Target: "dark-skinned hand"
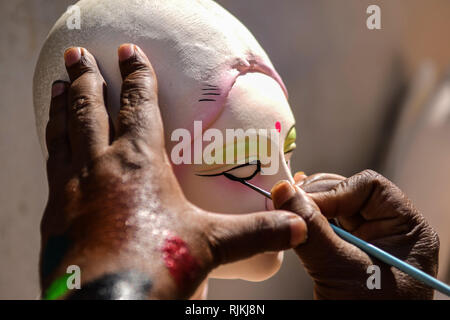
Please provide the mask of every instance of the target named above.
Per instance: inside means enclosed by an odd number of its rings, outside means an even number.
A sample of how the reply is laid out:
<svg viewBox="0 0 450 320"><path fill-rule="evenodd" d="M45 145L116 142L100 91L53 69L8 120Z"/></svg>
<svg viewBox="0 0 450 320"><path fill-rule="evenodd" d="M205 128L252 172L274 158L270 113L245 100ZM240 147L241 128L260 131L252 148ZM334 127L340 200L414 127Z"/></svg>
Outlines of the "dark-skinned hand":
<svg viewBox="0 0 450 320"><path fill-rule="evenodd" d="M264 212L239 215L216 214L199 209L186 200L175 177L164 146L163 127L158 104L157 79L150 63L143 51L136 46L125 43L119 49L119 64L122 77L121 105L116 130L112 130L105 102L106 85L93 56L85 48L69 48L64 55L70 83L56 82L53 86L49 120L46 135L49 156L47 166L49 189L49 198L42 221L41 281L43 292L72 265L79 265L81 272L81 289L66 294L61 298L188 298L211 270L221 264L239 260L267 251L278 251L294 247L305 240L305 222L294 213L283 211ZM131 273L139 274L131 282L142 281L145 285L130 286L128 294L118 290L104 293L108 287L100 288L116 276ZM97 297L95 292L85 292L96 286L103 293ZM108 281L99 281L112 274Z"/></svg>
<svg viewBox="0 0 450 320"><path fill-rule="evenodd" d="M439 240L436 233L401 190L390 181L374 171L366 170L347 179L336 174L317 174L309 176L300 173L295 176L295 185L283 180L272 188L272 195L275 208L292 211L299 214L306 222L308 230L308 240L294 249L314 282L314 296L318 299L432 299L434 290L399 270L371 257L355 246L341 239L331 228L327 219L334 219L343 228L358 237L371 243L431 275L436 277L438 265ZM368 289L367 280L371 274L367 268L372 265L380 267L381 289Z"/></svg>

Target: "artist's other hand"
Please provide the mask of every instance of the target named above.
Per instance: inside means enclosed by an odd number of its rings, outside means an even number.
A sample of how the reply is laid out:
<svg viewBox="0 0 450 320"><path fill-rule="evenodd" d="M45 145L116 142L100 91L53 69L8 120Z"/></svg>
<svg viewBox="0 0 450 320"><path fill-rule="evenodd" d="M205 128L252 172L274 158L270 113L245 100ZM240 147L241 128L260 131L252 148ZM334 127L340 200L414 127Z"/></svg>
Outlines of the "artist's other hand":
<svg viewBox="0 0 450 320"><path fill-rule="evenodd" d="M329 191L342 181L346 179L345 177L337 174L329 173L318 173L307 176L304 172L297 172L294 176L294 180L296 185L300 187L308 193L313 193L325 191Z"/></svg>
<svg viewBox="0 0 450 320"><path fill-rule="evenodd" d="M276 208L296 212L307 222L308 238L306 242L298 246L295 250L314 282L314 294L316 299L432 299L433 290L402 272L372 257L353 245L341 239L331 228L327 219L336 219L342 228L405 261L433 276L437 275L439 244L438 236L401 190L391 182L374 171L367 170L348 178L327 176L307 178L306 176L295 179L300 186L293 186L285 180L272 188L272 197ZM380 267L380 289L369 289L367 285L368 278L375 272L367 267L374 265ZM374 284L370 278L370 284Z"/></svg>
<svg viewBox="0 0 450 320"><path fill-rule="evenodd" d="M188 298L211 270L220 264L232 262L266 251L280 251L297 245L305 239L306 226L303 220L293 213L280 211L235 215L216 214L199 209L186 200L174 175L164 147L163 127L158 104L156 76L145 54L137 46L126 44L119 47L119 64L123 80L120 110L115 135L111 129L105 99L106 85L93 56L85 48L71 48L64 53L70 83L58 82L53 86L49 121L46 134L49 156L47 165L49 189L49 198L41 224L42 242L41 267L41 280L44 293L54 281L64 275L69 265L78 265L81 270L81 289L66 293L61 297L84 298ZM121 283L114 287L114 281Z"/></svg>

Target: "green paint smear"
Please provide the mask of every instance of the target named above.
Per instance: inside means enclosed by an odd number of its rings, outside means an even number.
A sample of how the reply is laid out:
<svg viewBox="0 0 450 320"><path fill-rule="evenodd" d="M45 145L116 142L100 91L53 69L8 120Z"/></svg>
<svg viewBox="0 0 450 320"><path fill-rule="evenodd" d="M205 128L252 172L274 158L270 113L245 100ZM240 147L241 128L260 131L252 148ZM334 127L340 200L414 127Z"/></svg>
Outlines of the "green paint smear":
<svg viewBox="0 0 450 320"><path fill-rule="evenodd" d="M67 286L67 281L71 274L66 274L61 277L55 280L50 286L47 290L44 297L44 300L55 300L61 297L62 296L69 290Z"/></svg>

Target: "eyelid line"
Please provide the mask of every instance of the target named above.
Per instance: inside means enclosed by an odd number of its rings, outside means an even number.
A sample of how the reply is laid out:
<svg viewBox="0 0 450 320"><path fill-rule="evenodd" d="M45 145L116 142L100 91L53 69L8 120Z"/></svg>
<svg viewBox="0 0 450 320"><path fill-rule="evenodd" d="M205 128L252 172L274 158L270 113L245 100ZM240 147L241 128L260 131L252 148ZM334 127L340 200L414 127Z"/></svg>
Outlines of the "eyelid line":
<svg viewBox="0 0 450 320"><path fill-rule="evenodd" d="M256 165L257 167L254 173L248 177L243 178L239 178L245 180L249 180L253 178L255 175L261 171L261 162L258 160L256 160L256 163L249 162L244 164L239 165L235 167L229 169L225 171L215 174L196 174L194 175L201 176L205 176L212 177L217 176L224 175L224 173L228 173L230 171L244 167L251 165ZM233 174L228 174L231 175Z"/></svg>

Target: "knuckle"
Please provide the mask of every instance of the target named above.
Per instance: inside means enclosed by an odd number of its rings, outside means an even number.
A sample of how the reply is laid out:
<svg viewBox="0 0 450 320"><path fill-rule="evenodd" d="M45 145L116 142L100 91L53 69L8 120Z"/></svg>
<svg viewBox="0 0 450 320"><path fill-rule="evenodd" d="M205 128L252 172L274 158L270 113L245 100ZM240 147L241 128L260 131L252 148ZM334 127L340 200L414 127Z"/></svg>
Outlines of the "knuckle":
<svg viewBox="0 0 450 320"><path fill-rule="evenodd" d="M255 230L264 231L264 233L271 233L275 231L276 229L276 225L275 221L266 215L259 215L255 216L254 221Z"/></svg>
<svg viewBox="0 0 450 320"><path fill-rule="evenodd" d="M424 271L436 277L438 271L439 257L440 242L438 234L434 231L432 227L428 225L427 221L423 221L414 229L418 231L416 232L413 231L410 237L415 243L411 254L416 260L416 264Z"/></svg>
<svg viewBox="0 0 450 320"><path fill-rule="evenodd" d="M94 108L95 108L99 105L98 96L97 98L94 94L88 93L79 93L81 94L77 94L72 97L71 109L72 111L78 118L83 119L87 118L88 113Z"/></svg>
<svg viewBox="0 0 450 320"><path fill-rule="evenodd" d="M83 113L88 106L93 102L91 97L89 95L82 94L75 96L73 99L72 105L72 109L77 112Z"/></svg>
<svg viewBox="0 0 450 320"><path fill-rule="evenodd" d="M83 94L95 96L99 96L103 97L104 90L106 89L106 83L101 74L93 69L90 69L85 72L79 77L73 81L70 87L70 91L71 95L83 95Z"/></svg>
<svg viewBox="0 0 450 320"><path fill-rule="evenodd" d="M147 88L142 84L132 79L126 79L123 83L121 98L122 107L126 107L133 108L137 107L151 100L151 94Z"/></svg>
<svg viewBox="0 0 450 320"><path fill-rule="evenodd" d="M146 94L139 90L123 93L121 101L121 107L119 113L119 118L120 126L126 131L131 130L135 131L138 135L142 134L141 130L150 126L149 114L144 111L149 109L148 107L151 102L151 98Z"/></svg>
<svg viewBox="0 0 450 320"><path fill-rule="evenodd" d="M364 184L371 185L373 186L375 190L381 188L381 189L393 186L393 184L387 179L379 173L371 169L367 169L357 174L358 180L359 180Z"/></svg>
<svg viewBox="0 0 450 320"><path fill-rule="evenodd" d="M383 179L382 175L375 171L371 169L366 169L359 173L359 174L363 179L375 182L379 182Z"/></svg>
<svg viewBox="0 0 450 320"><path fill-rule="evenodd" d="M126 76L123 82L123 86L127 88L139 87L143 89L148 89L152 88L157 85L156 77L154 74L152 69L147 65L143 63L139 62L134 62L130 67L131 72Z"/></svg>
<svg viewBox="0 0 450 320"><path fill-rule="evenodd" d="M130 101L140 102L151 99L155 97L155 92L154 88L156 83L149 70L140 69L140 70L135 71L125 78L122 84L122 98L133 98L135 99Z"/></svg>
<svg viewBox="0 0 450 320"><path fill-rule="evenodd" d="M122 169L126 171L128 170L133 171L139 170L146 167L150 165L150 159L149 155L148 148L144 143L137 139L133 139L131 140L124 140L119 143L118 144L115 149L115 153L118 160Z"/></svg>
<svg viewBox="0 0 450 320"><path fill-rule="evenodd" d="M439 236L435 230L431 227L428 228L430 229L429 231L430 237L429 235L430 241L430 247L434 255L437 256L439 252L440 248L440 240Z"/></svg>

